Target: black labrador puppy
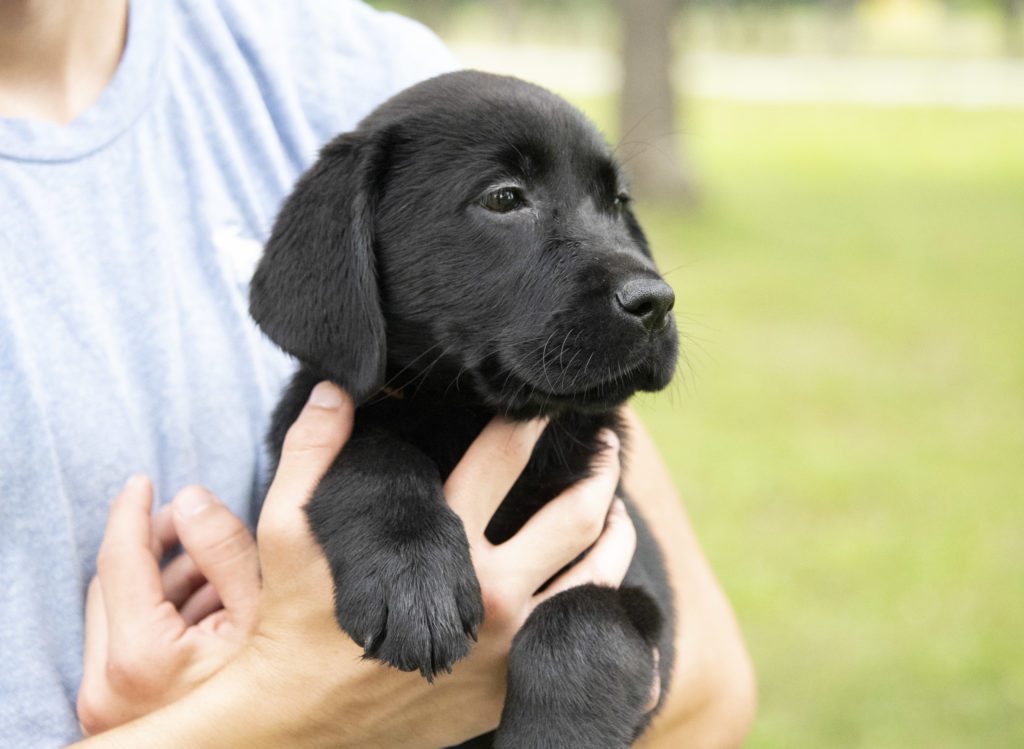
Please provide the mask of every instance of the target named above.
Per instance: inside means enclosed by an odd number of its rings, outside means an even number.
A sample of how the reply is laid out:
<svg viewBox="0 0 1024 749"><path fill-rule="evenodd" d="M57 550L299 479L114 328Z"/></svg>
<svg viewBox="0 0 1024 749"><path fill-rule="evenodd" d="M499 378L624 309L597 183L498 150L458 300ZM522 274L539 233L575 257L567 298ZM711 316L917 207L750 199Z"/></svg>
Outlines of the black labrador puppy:
<svg viewBox="0 0 1024 749"><path fill-rule="evenodd" d="M602 137L581 113L553 94L518 79L458 71L432 79L401 92L327 146L284 204L251 285L251 313L264 332L302 364L275 414L269 442L275 452L317 381L331 378L360 403L351 440L321 482L308 507L309 522L334 574L337 623L372 657L431 678L468 653L484 613L464 528L441 494L443 483L469 445L495 413L522 420L546 414L551 420L528 466L486 530L492 543L509 539L540 507L589 473L602 427L623 431L617 408L636 390L659 390L670 381L678 354L672 290L659 276L641 228L632 213L623 176ZM500 728L463 746L608 748L629 746L643 729L654 668L666 689L674 658L672 598L660 553L644 521L627 503L639 535L637 553L621 590L589 585L559 594L538 607L515 638L509 660L508 691Z"/></svg>

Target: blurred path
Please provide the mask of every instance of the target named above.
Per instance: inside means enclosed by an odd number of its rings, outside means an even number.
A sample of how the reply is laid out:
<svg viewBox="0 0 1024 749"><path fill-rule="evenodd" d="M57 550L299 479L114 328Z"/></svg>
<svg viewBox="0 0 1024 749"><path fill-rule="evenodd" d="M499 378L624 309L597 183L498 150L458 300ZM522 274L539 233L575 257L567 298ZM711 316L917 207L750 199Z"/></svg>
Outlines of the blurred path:
<svg viewBox="0 0 1024 749"><path fill-rule="evenodd" d="M714 53L697 53L689 55L677 65L676 79L691 95L712 98L772 101L809 101L846 102L882 105L940 105L964 108L1024 108L1024 61L995 60L895 59L840 57L730 55ZM561 92L580 95L612 93L620 82L619 62L613 53L597 48L452 44L464 66L518 75Z"/></svg>

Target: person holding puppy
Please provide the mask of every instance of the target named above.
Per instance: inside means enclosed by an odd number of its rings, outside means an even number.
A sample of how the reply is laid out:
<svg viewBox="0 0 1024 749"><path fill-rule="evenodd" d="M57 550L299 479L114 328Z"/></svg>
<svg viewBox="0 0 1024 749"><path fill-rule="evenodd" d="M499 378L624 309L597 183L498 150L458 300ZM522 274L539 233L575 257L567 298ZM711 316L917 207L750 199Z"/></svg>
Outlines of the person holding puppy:
<svg viewBox="0 0 1024 749"><path fill-rule="evenodd" d="M0 735L16 746L62 746L89 732L89 746L447 746L494 728L501 710L508 643L538 599L532 592L557 570L544 553L554 539L572 538L580 551L595 546L557 585L620 581L632 552L632 525L611 506L619 470L614 450L603 456L594 478L565 493L563 519L493 547L481 536L484 524L525 463L540 426L494 422L476 441L446 485L446 497L468 528L487 613L479 644L437 684L359 660L360 651L334 624L329 575L300 510L351 428L352 403L337 387L320 385L290 432L253 539L247 528L267 464L262 447L266 418L292 365L259 335L245 313L248 275L280 201L321 145L399 89L454 66L438 39L412 22L350 2L321 0L297 6L276 2L111 0L83 3L1 0L0 13L0 264L0 418L6 439L0 462L0 572L3 673L0 677ZM663 538L681 613L679 662L664 708L644 740L648 746L734 745L743 737L753 712L753 677L732 613L698 547L652 445L639 427L625 482ZM134 469L146 473L117 492L117 485ZM153 503L175 498L153 516ZM184 553L159 564L179 544Z"/></svg>

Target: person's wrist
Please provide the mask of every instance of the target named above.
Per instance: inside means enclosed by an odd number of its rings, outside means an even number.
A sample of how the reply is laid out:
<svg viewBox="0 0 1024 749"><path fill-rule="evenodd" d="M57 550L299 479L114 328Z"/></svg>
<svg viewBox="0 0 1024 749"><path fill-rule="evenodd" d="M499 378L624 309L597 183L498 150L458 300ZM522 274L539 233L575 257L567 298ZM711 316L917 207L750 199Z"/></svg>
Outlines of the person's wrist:
<svg viewBox="0 0 1024 749"><path fill-rule="evenodd" d="M204 686L209 703L226 717L221 726L224 730L216 745L225 749L254 746L284 746L314 749L321 746L348 747L325 723L331 688L314 668L303 669L300 654L280 652L280 645L257 634L233 661ZM281 668L282 657L290 659L289 669Z"/></svg>
<svg viewBox="0 0 1024 749"><path fill-rule="evenodd" d="M317 741L314 727L306 721L312 717L306 706L317 702L309 689L296 691L293 685L283 681L275 681L278 675L268 662L247 647L223 669L183 698L139 720L114 730L125 746L152 747L173 746L192 746L207 749L244 749L287 746L302 749L329 745L345 747L345 743Z"/></svg>
<svg viewBox="0 0 1024 749"><path fill-rule="evenodd" d="M92 736L74 747L105 749L175 749L184 746L206 749L254 749L264 747L292 746L301 747L313 745L294 741L288 734L289 723L280 721L281 709L254 681L259 672L241 656L183 698L138 719Z"/></svg>
<svg viewBox="0 0 1024 749"><path fill-rule="evenodd" d="M320 639L321 646L315 649L291 648L275 639L257 632L240 654L222 673L223 679L220 684L211 683L230 710L238 709L237 715L246 722L240 743L227 746L259 746L343 749L368 746L376 733L391 746L400 746L400 729L381 709L385 705L400 706L406 701L404 674L372 673L389 670L384 665L360 661L361 650L336 635ZM325 642L336 642L337 649L321 647ZM325 670L325 662L336 665Z"/></svg>
<svg viewBox="0 0 1024 749"><path fill-rule="evenodd" d="M189 709L193 708L202 716L198 723L206 733L193 744L211 749L241 749L247 747L293 746L298 747L313 746L296 740L292 735L292 720L301 721L304 716L299 705L286 704L287 690L283 688L272 688L273 673L266 662L254 657L249 647L245 647L228 665L174 707Z"/></svg>

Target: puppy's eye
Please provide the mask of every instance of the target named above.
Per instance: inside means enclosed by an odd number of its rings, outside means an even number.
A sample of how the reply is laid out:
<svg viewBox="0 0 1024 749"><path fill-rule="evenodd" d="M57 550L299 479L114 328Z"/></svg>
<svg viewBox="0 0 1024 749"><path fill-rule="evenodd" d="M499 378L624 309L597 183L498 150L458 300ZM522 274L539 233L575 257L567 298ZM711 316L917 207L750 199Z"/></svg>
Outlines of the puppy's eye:
<svg viewBox="0 0 1024 749"><path fill-rule="evenodd" d="M491 211L499 213L507 213L518 209L526 205L526 200L523 191L517 187L501 187L487 193L484 197L482 203L484 207Z"/></svg>
<svg viewBox="0 0 1024 749"><path fill-rule="evenodd" d="M617 209L621 209L627 206L631 201L631 197L628 193L624 192L620 192L615 196L614 201L614 205Z"/></svg>

